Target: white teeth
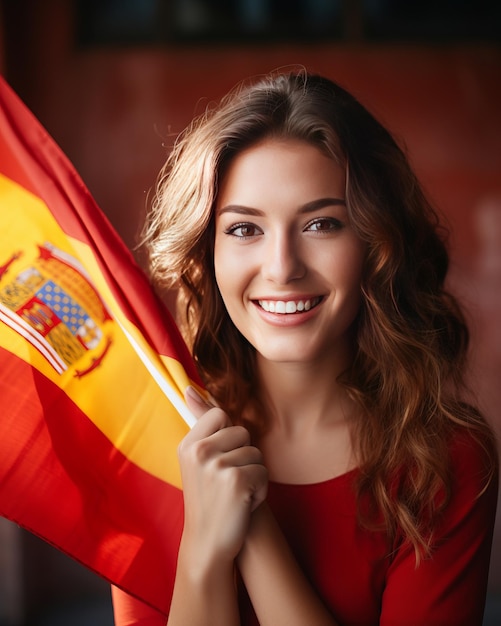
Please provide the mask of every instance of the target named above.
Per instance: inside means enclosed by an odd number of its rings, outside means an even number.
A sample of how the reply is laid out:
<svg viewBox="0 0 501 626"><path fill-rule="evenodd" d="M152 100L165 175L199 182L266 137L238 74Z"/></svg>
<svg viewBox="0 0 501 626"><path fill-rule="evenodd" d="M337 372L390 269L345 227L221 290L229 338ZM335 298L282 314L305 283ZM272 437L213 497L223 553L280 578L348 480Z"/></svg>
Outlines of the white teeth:
<svg viewBox="0 0 501 626"><path fill-rule="evenodd" d="M320 298L313 298L315 299L300 300L298 301L260 300L259 304L265 311L280 314L292 314L298 312L307 311L320 302Z"/></svg>

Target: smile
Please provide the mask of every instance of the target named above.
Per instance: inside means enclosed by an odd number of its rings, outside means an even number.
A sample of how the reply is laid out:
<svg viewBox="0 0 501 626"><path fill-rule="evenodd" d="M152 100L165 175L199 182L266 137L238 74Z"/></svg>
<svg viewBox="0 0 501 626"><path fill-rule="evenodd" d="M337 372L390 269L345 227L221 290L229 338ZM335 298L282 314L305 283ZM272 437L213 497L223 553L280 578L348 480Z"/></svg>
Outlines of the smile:
<svg viewBox="0 0 501 626"><path fill-rule="evenodd" d="M258 302L260 307L267 312L285 315L308 311L317 305L318 305L322 298L320 297L315 297L315 298L303 300L290 300L286 301L276 300L259 300Z"/></svg>

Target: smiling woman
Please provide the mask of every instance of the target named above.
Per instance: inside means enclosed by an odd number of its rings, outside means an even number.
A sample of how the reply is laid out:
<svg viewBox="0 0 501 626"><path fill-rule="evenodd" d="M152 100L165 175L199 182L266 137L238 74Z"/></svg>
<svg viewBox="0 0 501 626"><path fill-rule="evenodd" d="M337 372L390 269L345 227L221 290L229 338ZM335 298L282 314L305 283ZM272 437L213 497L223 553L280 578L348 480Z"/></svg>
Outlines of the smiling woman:
<svg viewBox="0 0 501 626"><path fill-rule="evenodd" d="M215 210L215 245L214 256L215 278L224 303L232 322L264 360L313 365L334 380L346 369L353 357L349 348L353 344L347 333L357 314L360 306L362 265L365 254L365 245L351 227L345 204L345 170L309 143L293 140L268 139L247 148L230 163L220 183ZM345 355L345 362L331 357L335 353Z"/></svg>
<svg viewBox="0 0 501 626"><path fill-rule="evenodd" d="M180 138L166 163L144 233L154 281L180 291L179 320L215 407L188 388L185 399L199 421L179 446L185 517L173 589L165 589L172 603L167 624L359 625L364 626L479 626L482 622L497 494L497 456L491 431L462 385L469 334L456 300L443 289L449 260L437 219L403 153L387 130L345 90L325 78L303 72L273 75L238 89L196 122ZM165 624L165 617L114 590L116 625Z"/></svg>

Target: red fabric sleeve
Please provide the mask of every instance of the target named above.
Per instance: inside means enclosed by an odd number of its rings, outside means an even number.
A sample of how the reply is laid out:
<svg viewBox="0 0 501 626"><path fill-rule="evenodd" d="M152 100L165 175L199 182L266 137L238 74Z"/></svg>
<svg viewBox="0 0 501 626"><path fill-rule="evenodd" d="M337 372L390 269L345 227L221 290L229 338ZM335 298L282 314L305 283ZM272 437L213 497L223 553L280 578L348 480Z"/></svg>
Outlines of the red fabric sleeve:
<svg viewBox="0 0 501 626"><path fill-rule="evenodd" d="M483 617L493 531L497 499L498 479L497 472L486 491L479 496L484 486L489 460L488 456L480 445L467 436L462 436L455 441L452 451L453 471L453 483L452 498L436 535L436 546L430 558L423 560L416 570L414 551L407 548L397 554L388 571L386 587L383 596L380 626L481 626Z"/></svg>
<svg viewBox="0 0 501 626"><path fill-rule="evenodd" d="M115 626L134 626L138 625L145 626L166 626L167 621L167 617L161 613L142 602L124 592L116 587L112 587L112 596Z"/></svg>

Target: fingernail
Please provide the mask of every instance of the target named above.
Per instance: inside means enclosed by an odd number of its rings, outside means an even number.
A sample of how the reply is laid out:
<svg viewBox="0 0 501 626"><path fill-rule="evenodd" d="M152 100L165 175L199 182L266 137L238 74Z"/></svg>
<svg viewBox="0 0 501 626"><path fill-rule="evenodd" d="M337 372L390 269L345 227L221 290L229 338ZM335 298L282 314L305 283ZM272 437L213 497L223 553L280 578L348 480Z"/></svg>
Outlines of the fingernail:
<svg viewBox="0 0 501 626"><path fill-rule="evenodd" d="M208 406L207 402L194 387L190 385L185 390L185 395L188 396L200 405L203 406Z"/></svg>

